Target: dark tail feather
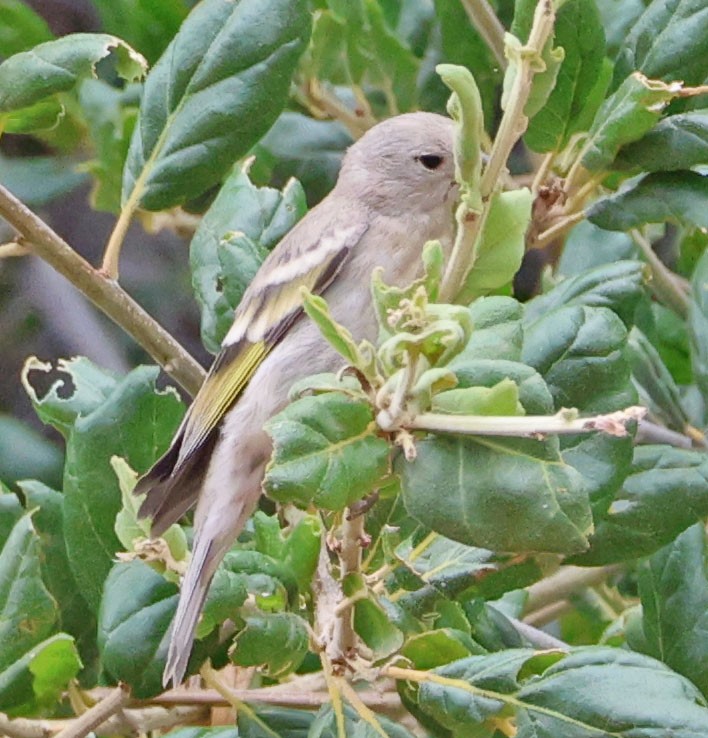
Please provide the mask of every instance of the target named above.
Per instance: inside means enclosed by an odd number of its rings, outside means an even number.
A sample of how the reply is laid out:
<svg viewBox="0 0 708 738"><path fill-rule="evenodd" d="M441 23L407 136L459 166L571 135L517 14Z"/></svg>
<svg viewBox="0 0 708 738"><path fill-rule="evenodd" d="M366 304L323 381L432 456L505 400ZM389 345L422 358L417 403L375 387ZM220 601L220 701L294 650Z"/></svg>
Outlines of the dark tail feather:
<svg viewBox="0 0 708 738"><path fill-rule="evenodd" d="M184 515L196 502L208 465L209 460L218 432L214 430L199 448L195 449L187 458L179 460L182 438L181 433L176 437L168 450L138 482L134 490L135 495L148 494L139 511L139 517L152 519L151 532L153 536L159 536Z"/></svg>
<svg viewBox="0 0 708 738"><path fill-rule="evenodd" d="M171 683L176 687L182 682L186 671L194 640L196 626L214 573L215 565L214 558L210 556L212 546L209 542L204 549L199 542L195 540L195 548L191 562L182 584L177 610L172 624L167 662L163 674L163 686L167 687Z"/></svg>

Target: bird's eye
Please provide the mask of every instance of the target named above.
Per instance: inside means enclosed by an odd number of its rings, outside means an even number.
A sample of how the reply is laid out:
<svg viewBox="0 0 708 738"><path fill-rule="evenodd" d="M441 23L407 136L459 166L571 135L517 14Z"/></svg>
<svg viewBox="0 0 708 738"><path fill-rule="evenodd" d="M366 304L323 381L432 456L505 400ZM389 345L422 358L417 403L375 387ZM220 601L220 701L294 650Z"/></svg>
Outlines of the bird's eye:
<svg viewBox="0 0 708 738"><path fill-rule="evenodd" d="M442 156L431 154L425 154L417 157L421 164L427 169L432 171L436 169L443 163L444 159Z"/></svg>

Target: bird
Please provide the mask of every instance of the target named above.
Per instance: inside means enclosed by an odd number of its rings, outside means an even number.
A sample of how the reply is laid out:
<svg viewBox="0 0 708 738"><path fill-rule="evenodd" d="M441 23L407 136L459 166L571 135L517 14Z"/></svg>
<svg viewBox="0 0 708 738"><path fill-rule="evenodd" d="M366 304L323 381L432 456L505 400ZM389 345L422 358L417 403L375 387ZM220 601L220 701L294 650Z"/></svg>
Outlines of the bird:
<svg viewBox="0 0 708 738"><path fill-rule="evenodd" d="M334 189L290 230L265 259L236 308L233 323L206 378L177 431L168 450L139 481L134 493L147 495L140 509L140 517L151 519L151 535L158 538L196 503L192 554L183 580L171 630L163 684L177 686L184 678L194 640L197 623L214 573L257 505L272 444L262 425L286 406L289 387L296 380L312 374L336 371L344 363L302 311L302 286L325 298L336 321L347 327L357 339L377 340L378 327L370 295L372 270L381 266L385 282L403 287L422 273L421 252L426 241L437 239L449 255L454 231L453 211L457 195L453 150L454 122L436 113L415 112L395 116L376 124L346 150Z"/></svg>

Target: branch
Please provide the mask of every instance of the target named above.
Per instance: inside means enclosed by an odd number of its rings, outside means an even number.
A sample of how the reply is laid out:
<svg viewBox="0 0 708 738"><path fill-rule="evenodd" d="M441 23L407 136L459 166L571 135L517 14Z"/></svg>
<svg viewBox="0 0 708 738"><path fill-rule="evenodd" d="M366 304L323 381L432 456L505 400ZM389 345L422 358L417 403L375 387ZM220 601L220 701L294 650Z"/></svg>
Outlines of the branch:
<svg viewBox="0 0 708 738"><path fill-rule="evenodd" d="M653 444L660 443L670 445L679 448L692 448L695 439L693 439L688 436L669 429L656 423L644 419L639 422L635 438L635 444Z"/></svg>
<svg viewBox="0 0 708 738"><path fill-rule="evenodd" d="M585 213L582 210L563 217L538 236L533 243L533 248L537 249L541 249L550 243L563 235L586 217Z"/></svg>
<svg viewBox="0 0 708 738"><path fill-rule="evenodd" d="M532 627L541 628L548 624L558 620L567 614L574 611L574 606L567 600L563 600L548 605L532 612L525 616L525 622Z"/></svg>
<svg viewBox="0 0 708 738"><path fill-rule="evenodd" d="M455 242L445 273L440 295L443 302L453 302L461 289L467 275L474 265L477 244L488 214L492 195L497 188L507 161L514 146L527 128L528 120L523 111L531 91L533 76L543 68L539 61L546 43L554 28L555 14L551 0L539 0L535 10L533 23L527 44L520 49L512 85L506 100L506 106L486 165L482 173L478 191L483 207L480 213L466 206L463 200L456 213L457 231ZM507 78L512 70L507 70Z"/></svg>
<svg viewBox="0 0 708 738"><path fill-rule="evenodd" d="M58 733L55 738L83 738L102 724L110 717L123 708L130 696L130 691L127 685L121 683L105 698L96 704Z"/></svg>
<svg viewBox="0 0 708 738"><path fill-rule="evenodd" d="M3 713L0 713L0 735L10 738L49 738L55 732L52 728L52 721L46 720L32 720L21 718L11 719Z"/></svg>
<svg viewBox="0 0 708 738"><path fill-rule="evenodd" d="M344 581L345 577L351 574L355 574L361 572L362 542L366 536L364 527L365 515L350 516L350 511L346 510L342 527L342 533L341 548L339 552L340 566L340 581ZM353 652L357 643L357 638L353 625L353 603L349 603L339 611L336 616L340 621L340 626L336 632L340 641L336 649L345 655Z"/></svg>
<svg viewBox="0 0 708 738"><path fill-rule="evenodd" d="M315 78L307 78L300 88L305 104L314 116L321 118L323 113L343 124L354 139L358 139L378 121L372 116L367 102L365 107L362 103L366 102L357 96L361 106L357 111L352 110Z"/></svg>
<svg viewBox="0 0 708 738"><path fill-rule="evenodd" d="M481 183L481 192L483 197L487 197L494 189L501 172L507 161L513 147L526 129L528 121L523 112L530 94L533 77L540 70L537 62L554 27L555 14L551 0L539 0L535 10L533 24L528 41L524 47L520 63L507 99L507 104L486 166L483 173Z"/></svg>
<svg viewBox="0 0 708 738"><path fill-rule="evenodd" d="M509 621L520 635L527 639L528 642L535 647L545 649L551 649L570 650L570 646L565 642L541 630L526 622L508 616Z"/></svg>
<svg viewBox="0 0 708 738"><path fill-rule="evenodd" d="M502 70L506 69L507 61L504 52L504 40L505 30L490 4L485 0L461 0L465 10L471 23L485 42L495 58L496 62Z"/></svg>
<svg viewBox="0 0 708 738"><path fill-rule="evenodd" d="M114 281L104 276L77 253L36 215L5 188L0 185L0 215L22 235L21 242L65 277L86 297L125 331L179 384L191 395L195 395L204 379L204 370L167 331L163 328Z"/></svg>
<svg viewBox="0 0 708 738"><path fill-rule="evenodd" d="M525 436L541 434L560 434L564 435L599 431L621 437L627 435L626 424L631 421L640 420L646 412L645 408L635 406L613 413L584 418L577 417L577 411L564 409L552 416L476 416L435 413L422 413L415 417L408 425L410 429L478 435L507 436Z"/></svg>
<svg viewBox="0 0 708 738"><path fill-rule="evenodd" d="M134 735L139 732L146 733L158 730L164 731L179 725L188 724L205 719L208 715L208 708L204 706L181 705L168 710L162 707L152 706L136 709L123 709L92 730L97 735L105 736L126 735ZM64 719L52 720L41 719L37 720L18 718L12 720L0 712L0 735L10 738L50 738L75 726L77 721Z"/></svg>
<svg viewBox="0 0 708 738"><path fill-rule="evenodd" d="M600 567L588 567L566 566L561 568L554 574L540 581L533 584L527 588L528 597L524 611L529 614L564 600L579 590L604 582L607 578L621 571L623 567L617 564Z"/></svg>
<svg viewBox="0 0 708 738"><path fill-rule="evenodd" d="M632 238L638 246L651 268L653 280L652 289L661 300L683 318L687 318L690 302L689 297L680 280L661 260L654 251L650 242L640 231L635 229L630 232Z"/></svg>

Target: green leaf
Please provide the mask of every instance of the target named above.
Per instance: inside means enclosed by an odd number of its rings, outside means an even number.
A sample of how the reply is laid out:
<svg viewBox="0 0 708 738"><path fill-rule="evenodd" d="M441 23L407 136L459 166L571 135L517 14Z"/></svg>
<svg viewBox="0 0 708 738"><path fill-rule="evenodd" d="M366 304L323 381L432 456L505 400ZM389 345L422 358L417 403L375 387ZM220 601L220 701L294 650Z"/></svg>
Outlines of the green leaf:
<svg viewBox="0 0 708 738"><path fill-rule="evenodd" d="M353 400L339 393L332 392L321 395L303 398L291 404L267 423L265 429L274 441L274 454L266 470L264 488L269 496L280 502L291 502L301 506L313 504L326 509L339 510L368 494L388 470L389 445L379 436L370 406L363 402Z"/></svg>
<svg viewBox="0 0 708 738"><path fill-rule="evenodd" d="M45 20L32 9L20 0L0 0L0 57L5 58L17 53L31 48L43 42L51 40L53 36Z"/></svg>
<svg viewBox="0 0 708 738"><path fill-rule="evenodd" d="M342 591L345 597L354 599L353 627L356 632L372 653L372 660L376 661L387 658L399 650L404 640L403 634L397 624L392 621L388 613L377 596L369 590L363 576L359 573L352 573L344 578L342 582Z"/></svg>
<svg viewBox="0 0 708 738"><path fill-rule="evenodd" d="M625 738L647 738L664 733L680 738L699 735L708 728L708 711L700 694L688 681L653 659L613 648L590 647L577 649L569 654L554 653L536 654L532 651L522 650L468 658L432 672L461 682L449 684L432 681L421 683L418 695L419 706L443 725L459 734L505 710L515 715L519 738L534 736L571 736L575 738L594 738L602 733Z"/></svg>
<svg viewBox="0 0 708 738"><path fill-rule="evenodd" d="M25 514L14 525L0 552L0 671L4 670L47 637L50 633L57 617L57 605L47 590L42 580L40 566L40 542L31 520L31 514Z"/></svg>
<svg viewBox="0 0 708 738"><path fill-rule="evenodd" d="M67 360L59 359L54 369L50 363L40 361L35 357L30 357L26 360L22 373L23 385L41 422L51 425L67 438L79 415L88 415L108 398L117 385L118 375L97 366L84 357L78 357Z"/></svg>
<svg viewBox="0 0 708 738"><path fill-rule="evenodd" d="M94 180L94 184L91 195L91 204L94 209L115 213L120 212L122 177L122 172L127 155L130 138L136 122L138 101L135 88L130 87L126 90L119 90L100 80L86 80L79 89L79 103L87 123L89 135L93 145L95 158L82 165L82 169L90 172Z"/></svg>
<svg viewBox="0 0 708 738"><path fill-rule="evenodd" d="M542 441L519 439L432 436L416 443L417 457L412 463L398 458L395 469L402 476L404 502L409 513L431 529L460 543L502 551L553 551L571 553L585 549L592 524L585 483L580 474L572 467L562 462L556 437Z"/></svg>
<svg viewBox="0 0 708 738"><path fill-rule="evenodd" d="M15 525L25 512L16 494L12 492L0 481L0 541L6 541Z"/></svg>
<svg viewBox="0 0 708 738"><path fill-rule="evenodd" d="M79 591L70 567L64 537L64 495L36 481L24 481L20 485L28 510L34 510L32 520L39 536L40 564L43 579L47 587L59 606L59 625L62 630L74 637L85 662L94 655L94 644L96 623L92 613L88 612L86 603Z"/></svg>
<svg viewBox="0 0 708 738"><path fill-rule="evenodd" d="M686 530L670 544L652 556L640 569L639 588L643 611L642 625L648 653L691 680L705 695L708 691L708 643L705 638L705 633L708 628L708 574L706 570L706 536L703 524L699 523Z"/></svg>
<svg viewBox="0 0 708 738"><path fill-rule="evenodd" d="M703 0L653 0L633 26L619 51L616 62L614 79L616 85L635 70L639 70L649 77L667 80L682 80L688 85L701 85L708 76L708 17Z"/></svg>
<svg viewBox="0 0 708 738"><path fill-rule="evenodd" d="M704 206L708 196L708 177L691 171L659 172L647 175L638 180L631 180L616 193L595 202L586 211L588 219L593 223L608 230L625 231L638 227L646 223L656 223L668 221L691 227L708 228L708 212Z"/></svg>
<svg viewBox="0 0 708 738"><path fill-rule="evenodd" d="M466 302L476 297L508 284L520 267L525 248L525 235L530 222L533 197L529 189L522 189L499 193L492 200L489 213L481 234L477 249L476 259L456 300L460 302Z"/></svg>
<svg viewBox="0 0 708 738"><path fill-rule="evenodd" d="M596 529L590 540L591 546L589 551L576 558L574 562L586 565L597 565L631 559L650 554L666 544L687 528L708 514L708 461L705 454L685 449L679 449L664 445L636 446L630 472L608 509L596 513Z"/></svg>
<svg viewBox="0 0 708 738"><path fill-rule="evenodd" d="M264 673L273 678L280 678L295 671L301 664L309 648L309 635L306 622L295 613L273 613L245 617L245 627L237 633L231 652L231 658L237 665L247 667L257 666L264 668Z"/></svg>
<svg viewBox="0 0 708 738"><path fill-rule="evenodd" d="M469 20L462 4L443 0L435 0L435 17L439 27L441 61L466 67L474 72L475 81L479 89L483 101L491 101L494 97L502 76L498 65L487 45ZM429 97L436 96L430 103L441 102L431 107L443 109L448 92L441 85L438 77L434 74L425 80L421 95L421 102L427 102ZM491 123L493 115L493 105L488 105L484 111L487 122ZM425 75L425 66L420 72ZM428 105L423 105L423 109L429 109Z"/></svg>
<svg viewBox="0 0 708 738"><path fill-rule="evenodd" d="M206 600L197 626L196 637L202 639L228 619L233 619L235 614L248 597L248 573L231 571L227 565L221 565L217 570L209 588Z"/></svg>
<svg viewBox="0 0 708 738"><path fill-rule="evenodd" d="M403 726L381 715L375 715L376 727L364 719L352 707L344 706L344 735L353 738L413 738L412 734ZM332 738L339 735L336 717L331 703L326 703L320 710L310 728L308 738Z"/></svg>
<svg viewBox="0 0 708 738"><path fill-rule="evenodd" d="M523 414L541 415L552 414L554 410L553 399L544 380L533 368L521 363L504 360L483 359L471 360L464 356L464 360L458 358L450 364L458 380L458 388L493 388L505 381L512 381L517 389L515 393Z"/></svg>
<svg viewBox="0 0 708 738"><path fill-rule="evenodd" d="M524 316L527 323L540 319L543 315L563 306L584 305L594 307L604 307L613 310L629 328L633 323L636 308L644 293L645 267L642 262L619 260L590 269L574 276L563 280L552 289L526 303Z"/></svg>
<svg viewBox="0 0 708 738"><path fill-rule="evenodd" d="M492 387L472 387L453 389L436 394L433 398L432 408L433 412L441 412L453 414L478 415L515 416L524 414L524 408L519 402L519 388L512 379L505 378Z"/></svg>
<svg viewBox="0 0 708 738"><path fill-rule="evenodd" d="M116 516L122 507L118 480L109 462L114 455L123 457L132 468L141 471L146 470L167 447L183 413L183 407L176 393L170 389L157 394L155 384L159 371L157 367L138 367L118 383L112 393L89 414L78 417L68 438L64 482L64 527L67 550L72 569L81 593L94 611L98 610L103 583L121 546L114 529Z"/></svg>
<svg viewBox="0 0 708 738"><path fill-rule="evenodd" d="M129 563L119 563L114 565L106 579L99 615L98 644L103 668L113 680L125 682L131 686L133 695L138 698L149 698L163 691L161 681L167 653L168 629L176 607L179 592L175 584L168 582L142 561L136 560Z"/></svg>
<svg viewBox="0 0 708 738"><path fill-rule="evenodd" d="M435 69L445 84L451 91L451 96L447 104L447 112L455 122L454 148L455 178L459 185L459 200L473 213L482 213L483 205L480 190L480 184L482 164L481 149L483 137L483 108L479 90L470 70L460 65L438 64Z"/></svg>
<svg viewBox="0 0 708 738"><path fill-rule="evenodd" d="M680 88L677 84L667 85L658 81L649 79L638 73L634 73L603 103L596 115L582 152L582 165L592 171L601 171L610 167L621 147L642 138L658 121L664 108L675 96Z"/></svg>
<svg viewBox="0 0 708 738"><path fill-rule="evenodd" d="M628 234L602 230L585 219L574 227L567 238L557 270L558 276L575 276L591 269L623 260L632 260L637 258L639 252L636 244Z"/></svg>
<svg viewBox="0 0 708 738"><path fill-rule="evenodd" d="M12 716L16 715L27 716L52 706L60 700L70 681L76 677L81 667L81 663L72 638L62 633L41 642L0 672L0 709Z"/></svg>
<svg viewBox="0 0 708 738"><path fill-rule="evenodd" d="M682 406L680 391L669 371L655 347L639 329L635 327L630 332L628 343L630 365L632 369L633 381L638 391L641 403L648 408L656 419L679 432L684 432L688 419Z"/></svg>
<svg viewBox="0 0 708 738"><path fill-rule="evenodd" d="M76 171L75 162L72 158L63 156L38 156L13 158L0 154L0 182L25 204L35 208L43 206L60 196L70 192L87 179L87 174Z"/></svg>
<svg viewBox="0 0 708 738"><path fill-rule="evenodd" d="M514 4L514 14L509 33L505 38L505 54L509 62L504 78L501 105L504 110L508 107L508 98L524 57L524 46L528 41L532 27L536 5L532 0L520 0ZM555 44L554 34L551 34L540 53L539 65L531 81L531 87L524 111L525 116L533 118L546 104L555 87L561 64L565 56L565 49ZM556 18L563 7L564 3L558 6Z"/></svg>
<svg viewBox="0 0 708 738"><path fill-rule="evenodd" d="M692 279L692 286L687 325L688 326L691 350L691 362L696 383L699 387L704 397L708 397L708 252L704 252L696 265Z"/></svg>
<svg viewBox="0 0 708 738"><path fill-rule="evenodd" d="M327 303L323 297L312 294L309 290L303 289L303 308L308 317L315 324L326 341L346 360L347 364L358 370L371 381L375 380L377 372L374 348L368 341L362 341L358 346L349 330L334 319ZM373 290L375 296L377 285L377 276L375 272L373 283Z"/></svg>
<svg viewBox="0 0 708 738"><path fill-rule="evenodd" d="M123 202L126 207L161 210L197 196L221 180L235 162L267 131L285 105L292 72L309 36L310 19L305 0L242 0L236 4L227 0L205 0L194 8L146 80L138 122L132 137L123 182Z"/></svg>
<svg viewBox="0 0 708 738"><path fill-rule="evenodd" d="M560 5L556 17L554 45L563 47L565 55L560 67L555 85L545 105L531 118L524 139L531 149L539 152L558 151L564 148L571 135L582 129L579 125L581 113L585 110L588 98L596 85L602 67L605 48L604 30L594 0L569 0Z"/></svg>
<svg viewBox="0 0 708 738"><path fill-rule="evenodd" d="M319 517L314 515L308 515L302 517L291 531L285 540L284 547L284 562L292 571L296 579L300 591L305 592L310 588L315 573L320 552L322 529L322 523Z"/></svg>
<svg viewBox="0 0 708 738"><path fill-rule="evenodd" d="M523 341L522 319L524 314L524 307L511 297L493 296L476 299L469 308L474 331L462 352L451 361L450 367L455 368L464 364L467 360L486 359L520 361Z"/></svg>
<svg viewBox="0 0 708 738"><path fill-rule="evenodd" d="M477 548L450 540L441 535L428 535L420 542L417 536L406 539L394 550L395 557L411 572L415 574L421 585L430 585L443 595L462 599L465 591L476 587L484 579L502 568L506 558L484 548Z"/></svg>
<svg viewBox="0 0 708 738"><path fill-rule="evenodd" d="M293 176L301 182L311 204L318 202L332 189L336 181L345 149L351 144L352 138L339 122L326 120L316 120L297 112L284 111L267 134L257 145L254 151L257 157L256 166L267 163L272 170L272 181L284 182Z"/></svg>
<svg viewBox="0 0 708 738"><path fill-rule="evenodd" d="M257 551L245 550L233 550L224 557L223 567L231 573L247 575L246 584L249 593L254 594L260 593L258 588L268 577L284 592L284 603L273 602L274 605L283 609L287 603L293 604L296 600L298 593L298 586L293 572L287 564ZM260 609L265 609L262 604Z"/></svg>
<svg viewBox="0 0 708 738"><path fill-rule="evenodd" d="M177 31L182 21L187 14L187 6L183 0L128 0L92 0L98 10L103 28L110 33L117 33L146 57L151 64L157 59Z"/></svg>
<svg viewBox="0 0 708 738"><path fill-rule="evenodd" d="M562 459L581 473L587 482L587 490L595 522L604 515L631 469L633 446L633 438L629 435L625 437L614 437L604 433L595 433L575 436L568 436L561 439Z"/></svg>
<svg viewBox="0 0 708 738"><path fill-rule="evenodd" d="M638 18L645 10L645 3L640 0L624 0L620 4L615 0L597 0L597 5L602 17L607 39L607 52L609 57L614 59L619 49L625 41L630 29L636 22Z"/></svg>
<svg viewBox="0 0 708 738"><path fill-rule="evenodd" d="M689 344L689 329L686 322L677 313L657 302L652 302L650 306L652 342L673 379L679 385L687 385L693 382L694 377L691 365L691 350Z"/></svg>
<svg viewBox="0 0 708 738"><path fill-rule="evenodd" d="M48 132L60 125L65 114L65 108L57 98L46 98L28 106L17 109L4 117L4 132L18 134L37 132Z"/></svg>
<svg viewBox="0 0 708 738"><path fill-rule="evenodd" d="M194 290L202 311L201 324L201 337L208 350L217 352L233 321L233 313L245 290L267 254L304 214L306 209L304 193L298 182L291 180L281 192L271 188L254 186L243 168L236 167L229 176L202 220L192 240L190 248L190 262Z"/></svg>
<svg viewBox="0 0 708 738"><path fill-rule="evenodd" d="M0 413L0 480L11 486L18 480L31 477L41 479L49 484L60 485L62 476L63 455L57 446L26 423L10 416Z"/></svg>
<svg viewBox="0 0 708 738"><path fill-rule="evenodd" d="M313 713L308 711L278 707L258 706L242 704L237 713L238 735L187 735L180 736L177 738L309 738L309 731L315 717ZM170 733L171 738L175 733Z"/></svg>
<svg viewBox="0 0 708 738"><path fill-rule="evenodd" d="M315 14L312 39L304 67L309 77L346 85L354 84L366 88L378 88L386 98L389 110L409 111L415 107L417 97L416 84L419 62L412 53L387 26L378 0L354 0L346 2L329 0L329 9Z"/></svg>
<svg viewBox="0 0 708 738"><path fill-rule="evenodd" d="M471 655L478 655L484 653L484 649L477 644L466 632L448 628L442 628L415 635L407 640L400 653L405 657L410 660L416 669L432 669Z"/></svg>
<svg viewBox="0 0 708 738"><path fill-rule="evenodd" d="M637 171L672 171L686 169L708 163L708 109L701 109L670 116L662 120L641 139L622 147L612 165L613 169L625 169Z"/></svg>
<svg viewBox="0 0 708 738"><path fill-rule="evenodd" d="M146 61L121 39L105 34L70 34L59 39L40 44L29 51L16 53L0 65L0 115L25 108L55 94L72 90L80 80L94 76L97 62L114 52L117 59L116 70L127 82L139 79L146 70Z"/></svg>
<svg viewBox="0 0 708 738"><path fill-rule="evenodd" d="M627 331L618 316L606 307L568 306L559 308L544 315L527 326L524 339L523 360L537 370L544 378L554 398L556 408L574 407L588 413L610 412L634 404L636 396L630 381L629 366L626 355Z"/></svg>

